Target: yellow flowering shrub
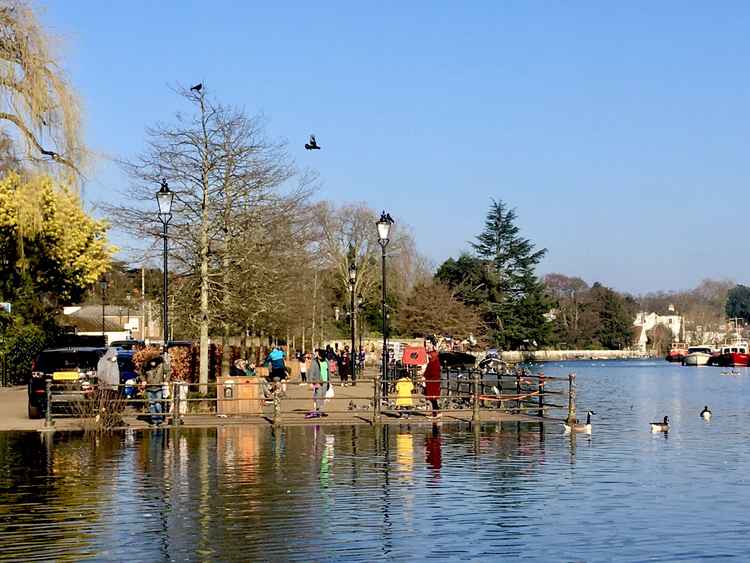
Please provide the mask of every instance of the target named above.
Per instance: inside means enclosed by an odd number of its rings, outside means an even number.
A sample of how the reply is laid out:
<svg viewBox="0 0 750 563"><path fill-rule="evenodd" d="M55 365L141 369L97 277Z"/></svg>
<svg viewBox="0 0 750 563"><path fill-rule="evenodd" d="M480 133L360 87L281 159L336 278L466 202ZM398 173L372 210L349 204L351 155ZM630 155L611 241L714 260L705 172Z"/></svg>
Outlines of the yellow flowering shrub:
<svg viewBox="0 0 750 563"><path fill-rule="evenodd" d="M14 172L9 172L0 181L0 250L11 260L2 265L4 269L28 272L37 290L53 294L61 301L79 298L83 291L95 283L108 268L115 249L107 242L106 235L108 227L107 223L90 217L82 208L76 194L63 186L55 185L53 179L45 176L23 177Z"/></svg>

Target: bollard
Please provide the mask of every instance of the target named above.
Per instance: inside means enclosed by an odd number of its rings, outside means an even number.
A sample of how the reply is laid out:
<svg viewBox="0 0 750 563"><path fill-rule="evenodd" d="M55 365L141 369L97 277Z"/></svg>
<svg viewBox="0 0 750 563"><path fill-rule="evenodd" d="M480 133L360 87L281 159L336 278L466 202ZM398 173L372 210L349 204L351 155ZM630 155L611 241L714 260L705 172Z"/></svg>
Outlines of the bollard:
<svg viewBox="0 0 750 563"><path fill-rule="evenodd" d="M281 404L280 399L279 388L278 384L276 384L273 391L273 424L276 425L281 423Z"/></svg>
<svg viewBox="0 0 750 563"><path fill-rule="evenodd" d="M46 380L46 402L45 423L45 427L50 427L53 425L52 416L52 403L51 380Z"/></svg>
<svg viewBox="0 0 750 563"><path fill-rule="evenodd" d="M538 416L543 418L544 414L544 399L545 379L544 374L540 372L539 376L538 385L539 398L538 402L539 406Z"/></svg>
<svg viewBox="0 0 750 563"><path fill-rule="evenodd" d="M569 396L568 415L566 421L569 425L573 425L577 422L576 415L576 397L575 380L576 376L574 372L569 375Z"/></svg>
<svg viewBox="0 0 750 563"><path fill-rule="evenodd" d="M480 420L480 412L479 403L480 399L479 370L474 370L473 375L473 384L474 388L473 393L474 396L473 413L472 419L475 424L478 424Z"/></svg>

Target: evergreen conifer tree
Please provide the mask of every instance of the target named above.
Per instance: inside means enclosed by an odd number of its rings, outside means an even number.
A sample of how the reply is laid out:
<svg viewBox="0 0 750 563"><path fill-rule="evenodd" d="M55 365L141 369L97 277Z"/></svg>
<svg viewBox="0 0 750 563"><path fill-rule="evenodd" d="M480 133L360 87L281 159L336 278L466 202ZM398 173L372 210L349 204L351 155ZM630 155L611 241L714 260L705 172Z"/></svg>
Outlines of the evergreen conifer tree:
<svg viewBox="0 0 750 563"><path fill-rule="evenodd" d="M490 336L500 347L541 346L548 340L551 328L545 315L551 307L543 285L535 274L535 268L546 253L546 249L535 250L534 243L520 235L520 229L515 223L517 214L502 202L493 200L487 215L484 229L472 246L477 256L484 264L487 274L485 278L485 301L481 306L484 320L490 332Z"/></svg>

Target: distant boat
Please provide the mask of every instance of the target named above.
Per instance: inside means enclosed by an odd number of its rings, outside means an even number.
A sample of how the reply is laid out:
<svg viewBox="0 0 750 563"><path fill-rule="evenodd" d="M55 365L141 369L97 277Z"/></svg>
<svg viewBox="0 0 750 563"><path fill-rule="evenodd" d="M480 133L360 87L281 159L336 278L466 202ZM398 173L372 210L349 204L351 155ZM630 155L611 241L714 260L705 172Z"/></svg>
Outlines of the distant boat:
<svg viewBox="0 0 750 563"><path fill-rule="evenodd" d="M704 366L708 364L713 354L713 349L707 345L703 345L699 346L695 346L689 347L686 354L683 359L683 365L690 366Z"/></svg>
<svg viewBox="0 0 750 563"><path fill-rule="evenodd" d="M682 343L674 343L672 348L666 357L666 360L670 362L682 362L687 354L688 352L686 344Z"/></svg>
<svg viewBox="0 0 750 563"><path fill-rule="evenodd" d="M726 344L721 347L719 355L710 363L724 367L742 367L750 365L750 354L748 354L748 345L746 341L737 340L729 344Z"/></svg>

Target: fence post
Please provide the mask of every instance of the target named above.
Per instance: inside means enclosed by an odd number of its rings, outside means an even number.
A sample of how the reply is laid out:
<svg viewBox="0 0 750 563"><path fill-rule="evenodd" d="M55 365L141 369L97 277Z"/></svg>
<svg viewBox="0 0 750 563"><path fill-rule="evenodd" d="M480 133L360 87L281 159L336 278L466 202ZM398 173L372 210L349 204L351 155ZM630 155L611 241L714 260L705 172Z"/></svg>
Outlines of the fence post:
<svg viewBox="0 0 750 563"><path fill-rule="evenodd" d="M516 376L516 396L518 397L516 401L516 414L520 413L521 403L521 398L520 400L521 392L521 376L524 375L523 369L520 374L517 371Z"/></svg>
<svg viewBox="0 0 750 563"><path fill-rule="evenodd" d="M473 411L473 415L472 419L475 424L479 424L480 412L479 404L480 398L479 371L475 369L473 372L473 392L474 398Z"/></svg>
<svg viewBox="0 0 750 563"><path fill-rule="evenodd" d="M539 373L538 387L539 397L538 401L539 407L538 416L543 418L544 414L544 400L545 382L545 378L543 373Z"/></svg>
<svg viewBox="0 0 750 563"><path fill-rule="evenodd" d="M46 380L46 402L45 423L45 427L49 428L53 425L52 416L52 399L51 380Z"/></svg>
<svg viewBox="0 0 750 563"><path fill-rule="evenodd" d="M566 421L569 425L576 424L576 395L575 380L576 376L575 373L569 373L569 396L568 415Z"/></svg>
<svg viewBox="0 0 750 563"><path fill-rule="evenodd" d="M276 425L281 423L281 406L279 390L279 385L275 384L273 392L273 424Z"/></svg>
<svg viewBox="0 0 750 563"><path fill-rule="evenodd" d="M181 384L178 382L174 382L172 388L173 419L173 424L178 425L182 424L182 418L180 413L181 403L180 393L181 391Z"/></svg>
<svg viewBox="0 0 750 563"><path fill-rule="evenodd" d="M379 370L375 375L374 384L374 394L373 417L373 423L380 422L381 408L381 374ZM383 369L383 374L385 371Z"/></svg>

